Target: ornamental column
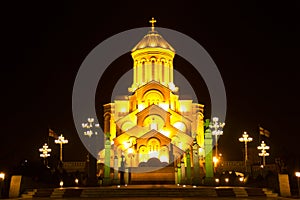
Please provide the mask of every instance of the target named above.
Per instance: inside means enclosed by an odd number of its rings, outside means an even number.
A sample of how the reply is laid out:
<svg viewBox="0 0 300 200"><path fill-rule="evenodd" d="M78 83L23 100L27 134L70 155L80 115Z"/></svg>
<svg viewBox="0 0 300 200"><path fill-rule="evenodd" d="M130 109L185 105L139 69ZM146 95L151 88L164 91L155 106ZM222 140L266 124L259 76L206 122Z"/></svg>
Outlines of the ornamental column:
<svg viewBox="0 0 300 200"><path fill-rule="evenodd" d="M111 184L110 175L110 152L111 148L110 133L106 133L105 142L105 153L104 170L104 174L103 185L109 185Z"/></svg>
<svg viewBox="0 0 300 200"><path fill-rule="evenodd" d="M191 184L191 162L190 155L190 151L189 148L186 152L186 165L187 163L186 174L187 180L186 184Z"/></svg>
<svg viewBox="0 0 300 200"><path fill-rule="evenodd" d="M214 173L213 165L212 142L212 133L210 129L206 129L205 132L204 146L205 150L205 168L206 172L205 179L205 184L210 185L214 184L213 183L213 179Z"/></svg>
<svg viewBox="0 0 300 200"><path fill-rule="evenodd" d="M192 184L195 185L200 185L201 182L200 177L200 172L199 155L199 145L197 143L196 139L194 140L193 149L193 175Z"/></svg>

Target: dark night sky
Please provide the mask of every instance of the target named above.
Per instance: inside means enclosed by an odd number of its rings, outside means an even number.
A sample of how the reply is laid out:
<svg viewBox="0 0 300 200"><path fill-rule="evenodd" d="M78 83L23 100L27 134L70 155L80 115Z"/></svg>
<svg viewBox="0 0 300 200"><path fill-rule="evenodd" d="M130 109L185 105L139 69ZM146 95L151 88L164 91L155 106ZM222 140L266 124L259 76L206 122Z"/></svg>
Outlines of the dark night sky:
<svg viewBox="0 0 300 200"><path fill-rule="evenodd" d="M177 30L191 37L201 44L210 55L218 67L224 81L227 97L227 117L223 135L220 140L220 149L227 160L242 160L241 150L243 146L237 141L245 129L256 140L249 145L256 148L258 136L258 123L270 131L271 156L284 156L290 159L295 157L300 159L299 136L300 109L299 104L299 55L300 51L299 36L300 3L295 0L278 3L274 1L257 3L253 1L230 1L214 3L185 4L156 2L141 1L137 4L118 3L104 4L99 1L95 3L54 2L50 1L24 2L19 4L3 6L1 29L3 42L1 42L2 57L1 61L2 77L2 121L0 153L0 167L15 165L23 159L39 160L38 150L47 139L48 126L59 133L63 133L70 142L65 148L65 161L83 160L86 152L77 135L73 122L71 106L73 84L78 70L82 62L91 50L105 39L120 32L133 28L149 26L148 21L152 16L158 20L157 26ZM101 115L101 105L110 101L111 90L121 75L132 67L131 54L126 54L114 62L105 73L108 77L101 78L96 100L99 118ZM201 103L207 106L206 116L208 116L210 103L204 83L199 84L200 76L195 74L191 66L183 58L175 57L175 68L188 78L196 91ZM58 156L58 146L52 143L53 156Z"/></svg>

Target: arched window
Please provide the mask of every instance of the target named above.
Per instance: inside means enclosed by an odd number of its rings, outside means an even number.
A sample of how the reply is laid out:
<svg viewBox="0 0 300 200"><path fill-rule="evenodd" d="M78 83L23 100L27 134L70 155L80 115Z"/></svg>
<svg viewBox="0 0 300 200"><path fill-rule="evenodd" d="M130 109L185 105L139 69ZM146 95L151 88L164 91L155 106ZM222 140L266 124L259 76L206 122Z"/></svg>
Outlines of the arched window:
<svg viewBox="0 0 300 200"><path fill-rule="evenodd" d="M147 147L145 146L141 146L139 149L139 162L147 162L149 158L148 151Z"/></svg>
<svg viewBox="0 0 300 200"><path fill-rule="evenodd" d="M161 162L165 162L169 163L169 150L167 146L162 146L159 153L159 158Z"/></svg>
<svg viewBox="0 0 300 200"><path fill-rule="evenodd" d="M157 115L150 115L146 117L143 122L143 126L146 127L150 127L148 128L156 130L160 130L164 127L165 123L164 119L161 116Z"/></svg>
<svg viewBox="0 0 300 200"><path fill-rule="evenodd" d="M148 102L150 101L150 105L152 104L156 104L156 105L160 103L158 102L162 102L164 101L164 97L162 93L156 90L151 90L146 93L145 94L143 97L144 100Z"/></svg>
<svg viewBox="0 0 300 200"><path fill-rule="evenodd" d="M173 125L174 127L183 132L186 132L186 126L183 122L177 121L179 122L175 122Z"/></svg>
<svg viewBox="0 0 300 200"><path fill-rule="evenodd" d="M147 145L149 153L149 157L152 158L158 158L159 154L160 146L160 141L156 138L150 138L148 141Z"/></svg>
<svg viewBox="0 0 300 200"><path fill-rule="evenodd" d="M122 131L126 131L135 126L135 124L134 123L130 121L127 121L123 123L121 127Z"/></svg>

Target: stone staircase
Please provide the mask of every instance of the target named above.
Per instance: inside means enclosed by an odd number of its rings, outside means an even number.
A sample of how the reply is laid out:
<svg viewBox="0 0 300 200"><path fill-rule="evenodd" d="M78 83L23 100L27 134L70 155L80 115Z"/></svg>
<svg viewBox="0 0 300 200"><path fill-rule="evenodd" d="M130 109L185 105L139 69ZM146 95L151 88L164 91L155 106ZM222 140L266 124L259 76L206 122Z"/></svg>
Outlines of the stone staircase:
<svg viewBox="0 0 300 200"><path fill-rule="evenodd" d="M95 197L99 198L110 197L217 197L217 194L213 188L180 188L182 187L175 188L177 187L171 188L147 188L149 189L143 188L126 188L122 187L124 188L106 189L87 189L83 190L81 196L79 197L86 197L90 198Z"/></svg>
<svg viewBox="0 0 300 200"><path fill-rule="evenodd" d="M53 188L46 188L44 189L36 189L34 194L33 197L50 197L54 190Z"/></svg>
<svg viewBox="0 0 300 200"><path fill-rule="evenodd" d="M65 190L60 188L56 188L56 190L55 188L50 196L52 198L62 198L65 192Z"/></svg>
<svg viewBox="0 0 300 200"><path fill-rule="evenodd" d="M34 195L37 191L37 189L32 189L34 190L27 190L22 194L21 195L22 199L34 198L33 197Z"/></svg>
<svg viewBox="0 0 300 200"><path fill-rule="evenodd" d="M266 196L267 197L273 198L274 197L278 197L278 194L277 193L273 193L273 191L267 188L264 188L262 189Z"/></svg>
<svg viewBox="0 0 300 200"><path fill-rule="evenodd" d="M25 198L45 197L56 198L81 197L84 198L100 198L123 197L230 197L234 198L255 197L277 197L279 194L274 193L270 190L265 188L255 188L233 187L212 187L200 186L196 187L191 186L161 185L130 185L128 186L121 186L99 187L79 187L67 188L45 189L37 189L25 191L20 197Z"/></svg>

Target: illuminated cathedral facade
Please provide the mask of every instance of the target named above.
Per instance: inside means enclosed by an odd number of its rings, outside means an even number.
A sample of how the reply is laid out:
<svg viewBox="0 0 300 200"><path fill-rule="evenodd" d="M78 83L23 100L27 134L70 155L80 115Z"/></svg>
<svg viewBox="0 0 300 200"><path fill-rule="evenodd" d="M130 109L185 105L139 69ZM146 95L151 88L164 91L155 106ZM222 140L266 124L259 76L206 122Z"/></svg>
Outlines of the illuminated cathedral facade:
<svg viewBox="0 0 300 200"><path fill-rule="evenodd" d="M204 149L204 124L203 119L204 105L196 103L188 99L181 99L177 92L179 88L175 86L173 74L173 59L175 55L175 50L154 28L154 21L152 20L152 26L150 30L132 50L131 55L134 63L133 70L133 81L131 87L127 90L131 93L123 99L119 99L104 105L104 133L110 133L108 138L110 146L109 151L102 150L99 154L100 157L99 161L104 163L108 153L109 152L109 164L111 168L118 169L122 166L122 161L126 168L136 169L150 169L154 167L162 168L167 168L173 170L174 181L178 180L178 166L183 167L192 167L196 164L201 166L201 158L205 156L201 149ZM197 159L193 158L193 147L197 143ZM142 179L148 179L144 175Z"/></svg>

